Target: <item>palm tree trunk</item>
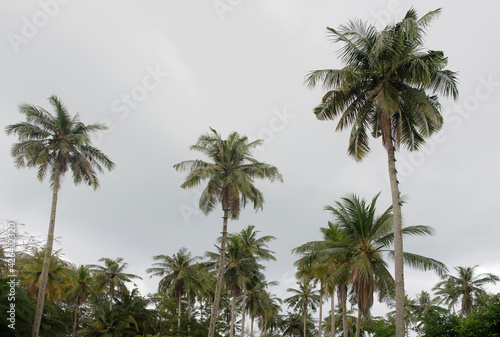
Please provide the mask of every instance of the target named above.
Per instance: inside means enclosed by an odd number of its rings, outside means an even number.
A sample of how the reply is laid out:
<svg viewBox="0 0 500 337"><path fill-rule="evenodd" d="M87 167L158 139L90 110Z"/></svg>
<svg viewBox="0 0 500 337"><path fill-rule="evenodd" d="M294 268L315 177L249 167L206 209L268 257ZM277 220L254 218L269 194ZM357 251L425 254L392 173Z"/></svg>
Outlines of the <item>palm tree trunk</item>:
<svg viewBox="0 0 500 337"><path fill-rule="evenodd" d="M402 216L400 194L397 177L395 151L391 137L386 137L386 148L388 155L388 165L391 191L393 210L394 251L395 269L395 289L396 311L395 321L396 329L396 337L404 337L405 333L405 303L404 284L403 249L402 226Z"/></svg>
<svg viewBox="0 0 500 337"><path fill-rule="evenodd" d="M179 333L181 326L181 312L182 308L181 297L181 293L179 290L177 295L178 305L178 315L177 319L178 333Z"/></svg>
<svg viewBox="0 0 500 337"><path fill-rule="evenodd" d="M322 335L321 325L322 323L322 314L323 296L323 288L324 288L323 284L323 280L321 280L320 289L320 298L319 309L319 313L318 332L318 337L321 337Z"/></svg>
<svg viewBox="0 0 500 337"><path fill-rule="evenodd" d="M250 337L253 337L253 333L254 321L254 316L255 315L251 314L251 326L250 333Z"/></svg>
<svg viewBox="0 0 500 337"><path fill-rule="evenodd" d="M236 299L236 292L233 292L231 308L231 314L230 333L230 337L233 337L234 335L234 329L235 317Z"/></svg>
<svg viewBox="0 0 500 337"><path fill-rule="evenodd" d="M305 304L304 303L303 312L303 322L304 326L303 327L303 337L306 337L306 322L307 324L306 316L307 308Z"/></svg>
<svg viewBox="0 0 500 337"><path fill-rule="evenodd" d="M209 328L209 332L208 337L214 337L215 331L215 326L218 314L223 277L225 260L225 255L227 236L227 229L229 213L229 208L224 207L223 226L221 242L220 253L220 259L216 285L215 295L213 309L211 314L211 318Z"/></svg>
<svg viewBox="0 0 500 337"><path fill-rule="evenodd" d="M110 282L110 294L109 309L111 312L112 308L113 301L114 295L114 287L112 279Z"/></svg>
<svg viewBox="0 0 500 337"><path fill-rule="evenodd" d="M38 337L43 311L46 290L53 246L57 203L58 197L58 192L60 185L60 166L56 163L55 167L53 187L52 201L48 233L47 241L43 264L40 281L37 298L37 302L32 331L32 337Z"/></svg>
<svg viewBox="0 0 500 337"><path fill-rule="evenodd" d="M343 327L344 337L348 337L348 331L347 310L347 304L346 306L347 298L347 286L344 284L341 285L340 286L339 284L342 309L342 313Z"/></svg>
<svg viewBox="0 0 500 337"><path fill-rule="evenodd" d="M335 336L335 306L334 293L332 290L331 299L331 329L330 336L333 337Z"/></svg>
<svg viewBox="0 0 500 337"><path fill-rule="evenodd" d="M76 337L76 328L77 322L78 306L79 305L78 300L75 304L75 310L74 319L72 335L74 337Z"/></svg>
<svg viewBox="0 0 500 337"><path fill-rule="evenodd" d="M194 304L195 300L192 300L188 295L188 317L187 332L188 337L190 336L190 320L191 316L192 308Z"/></svg>
<svg viewBox="0 0 500 337"><path fill-rule="evenodd" d="M360 328L361 322L362 312L358 307L358 314L357 318L356 327L355 337L359 337L360 335Z"/></svg>
<svg viewBox="0 0 500 337"><path fill-rule="evenodd" d="M246 308L246 304L245 306L247 293L246 285L244 283L243 285L243 298L242 311L241 330L241 337L244 337L245 324Z"/></svg>

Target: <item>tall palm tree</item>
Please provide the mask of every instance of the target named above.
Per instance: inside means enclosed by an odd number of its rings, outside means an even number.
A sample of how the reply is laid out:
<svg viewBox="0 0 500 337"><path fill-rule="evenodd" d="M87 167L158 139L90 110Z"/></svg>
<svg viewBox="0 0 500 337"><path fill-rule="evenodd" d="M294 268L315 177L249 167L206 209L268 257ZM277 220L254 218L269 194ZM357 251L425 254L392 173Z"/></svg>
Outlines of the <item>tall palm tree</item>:
<svg viewBox="0 0 500 337"><path fill-rule="evenodd" d="M117 288L122 292L126 290L125 282L131 282L135 279L142 279L142 277L132 274L123 272L128 267L128 263L123 262L123 258L119 257L115 260L108 258L103 258L99 259L99 262L104 262L104 266L96 265L89 265L92 273L96 281L98 289L104 289L105 287L109 287L109 310L112 311L113 302L115 295L115 289Z"/></svg>
<svg viewBox="0 0 500 337"><path fill-rule="evenodd" d="M458 276L448 275L443 276L443 280L438 283L432 290L436 290L444 288L445 289L451 290L452 297L455 301L461 298L461 312L467 316L474 310L473 303L474 299L485 294L485 290L482 288L487 284L494 284L500 281L500 277L490 273L486 273L477 275L474 270L478 267L477 265L473 267L463 267L459 266L454 268L458 272Z"/></svg>
<svg viewBox="0 0 500 337"><path fill-rule="evenodd" d="M319 303L319 291L314 289L315 287L314 282L310 279L305 278L302 282L297 282L299 289L289 288L288 287L287 292L291 292L293 295L283 300L289 305L287 306L292 307L296 310L301 310L303 318L303 337L306 337L306 328L307 324L306 320L308 315L308 308L311 308L314 312Z"/></svg>
<svg viewBox="0 0 500 337"><path fill-rule="evenodd" d="M175 254L171 256L163 255L154 256L154 260L159 262L154 263L152 268L148 268L145 272L152 274L150 277L157 276L161 276L162 278L159 283L158 288L158 292L169 292L174 295L178 305L178 327L180 330L181 324L181 300L184 295L188 293L190 289L197 288L201 288L201 282L196 268L196 264L201 258L197 256L193 257L187 249L183 247Z"/></svg>
<svg viewBox="0 0 500 337"><path fill-rule="evenodd" d="M351 126L348 153L357 160L362 160L369 152L369 131L376 138L380 137L387 152L392 201L394 210L396 302L396 317L397 337L404 337L404 287L401 203L395 163L395 151L401 145L410 150L418 150L428 137L441 128L443 120L440 110L437 94L457 98L458 94L456 73L445 69L448 60L441 51L424 51L423 40L428 25L439 14L440 10L431 11L419 19L415 10L412 7L401 21L380 31L374 25L359 21L352 21L338 29L327 28L334 41L345 44L340 51L340 58L345 64L344 68L312 71L306 78L307 86L314 87L320 83L328 91L324 96L321 104L313 110L319 120L330 120L339 119L337 130L343 130Z"/></svg>
<svg viewBox="0 0 500 337"><path fill-rule="evenodd" d="M5 130L8 135L15 134L19 137L19 142L13 145L11 153L14 158L18 168L38 168L37 177L42 182L48 173L52 191L52 200L46 248L43 267L37 300L37 304L32 331L32 337L37 337L39 333L51 256L53 245L56 213L58 194L64 174L70 170L75 184L84 183L96 189L100 186L96 172L103 172L105 168L109 170L113 169L114 163L98 149L91 145L91 136L93 132L108 129L103 124L94 124L86 125L81 122L78 114L72 117L63 103L55 96L50 96L49 102L55 111L54 116L43 108L25 103L20 105L19 112L26 116L26 121L7 126Z"/></svg>
<svg viewBox="0 0 500 337"><path fill-rule="evenodd" d="M66 297L72 301L75 306L75 311L73 325L73 331L72 336L76 337L76 331L78 312L79 306L84 303L91 295L96 297L96 293L92 286L93 281L89 266L80 265L78 268L74 265L70 267L70 272L69 277L70 279L69 286L66 292Z"/></svg>
<svg viewBox="0 0 500 337"><path fill-rule="evenodd" d="M209 330L209 337L213 337L219 308L220 294L223 282L223 271L226 246L228 218L238 219L241 208L245 207L247 200L252 202L255 210L262 209L264 200L261 192L254 185L254 180L258 178L273 181L282 181L281 175L276 167L256 160L252 156L252 150L263 143L261 139L249 143L247 136L241 136L235 132L231 133L225 141L215 130L211 128L211 132L200 136L196 144L190 147L191 150L199 151L213 162L207 162L200 160L194 160L184 161L175 165L174 168L179 171L190 171L185 181L180 187L185 188L193 188L208 179L207 185L200 198L199 207L206 214L210 213L220 202L223 212L223 225L220 252L220 259L213 307Z"/></svg>

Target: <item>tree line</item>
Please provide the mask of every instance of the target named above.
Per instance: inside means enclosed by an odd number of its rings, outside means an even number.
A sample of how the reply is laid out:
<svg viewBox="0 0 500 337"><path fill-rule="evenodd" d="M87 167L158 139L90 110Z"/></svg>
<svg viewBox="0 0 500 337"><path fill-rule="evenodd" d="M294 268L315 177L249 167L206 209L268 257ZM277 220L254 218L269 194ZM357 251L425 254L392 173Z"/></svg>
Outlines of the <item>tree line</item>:
<svg viewBox="0 0 500 337"><path fill-rule="evenodd" d="M368 336L389 337L395 334L395 311L389 311L385 317L373 317L370 312L374 294L390 308L394 308L394 280L386 268L390 254L382 254L390 241L390 210L372 218L374 203L367 203L352 196L339 202L337 212L343 212L348 205L364 209L363 227L369 235L357 235L354 229L341 222L319 228L324 239L305 243L293 250L299 257L296 262L296 287L287 289L289 297L281 298L272 293L278 282L266 280L263 262L276 260L275 253L268 247L276 237L262 234L250 225L237 233L228 234L222 288L215 332L216 336ZM207 251L204 257L194 256L184 247L171 255L163 254L152 257L151 267L145 271L149 277L159 278L156 293L141 295L134 281L143 277L127 273L128 264L121 258L102 258L95 264L77 266L65 261L60 250L52 253L40 334L44 336L204 336L208 334L215 294L220 258L220 237L213 251ZM441 262L410 254L409 265L433 269L441 275L441 280L432 288L433 296L426 289L413 298L405 297L405 332L416 331L423 336L477 336L474 331L495 331L500 325L500 297L485 292L484 285L497 283L500 278L492 274L478 274L475 267L456 267L451 274ZM10 329L5 319L0 324L0 334L8 336L25 336L29 334L34 315L45 253L43 245L35 245L18 254L15 290L17 313L15 330ZM0 310L5 313L8 309L7 292L9 275L7 259L2 256L0 270L0 285L1 289ZM427 226L404 227L407 235L426 235L431 231ZM371 276L371 286L359 278L365 273ZM330 300L330 310L323 318L322 309ZM1 244L5 248L5 240L2 236ZM319 311L319 319L314 313ZM484 320L485 315L492 319Z"/></svg>

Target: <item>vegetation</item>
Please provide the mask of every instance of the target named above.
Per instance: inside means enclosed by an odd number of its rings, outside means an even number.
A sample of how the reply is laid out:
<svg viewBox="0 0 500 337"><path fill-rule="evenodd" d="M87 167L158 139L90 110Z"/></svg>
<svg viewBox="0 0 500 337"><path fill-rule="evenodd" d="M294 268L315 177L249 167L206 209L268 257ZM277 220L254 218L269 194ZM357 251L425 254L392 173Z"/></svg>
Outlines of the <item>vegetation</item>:
<svg viewBox="0 0 500 337"><path fill-rule="evenodd" d="M394 220L396 313L396 337L404 337L404 294L402 220L401 202L397 176L395 152L401 145L412 151L418 150L428 137L441 128L443 121L440 110L437 94L458 98L456 73L445 69L448 60L441 51L432 51L424 52L423 40L428 24L440 13L439 9L428 13L419 19L414 9L410 9L402 20L379 31L375 25L358 21L352 21L338 29L328 28L333 40L343 44L340 54L340 59L346 66L341 69L318 70L310 72L306 79L307 86L312 87L321 84L327 91L322 100L321 104L313 110L319 120L339 120L336 130L340 131L350 127L351 131L349 139L348 154L360 162L370 151L369 142L369 133L376 138L380 138L387 154Z"/></svg>
<svg viewBox="0 0 500 337"><path fill-rule="evenodd" d="M319 227L322 239L303 243L291 251L299 256L295 262L297 287L287 289L290 296L282 299L272 293L277 282L266 279L264 264L276 261L276 254L270 247L276 238L249 226L238 232L228 233L228 219L238 219L248 201L256 211L263 209L264 195L255 185L256 180L283 181L278 168L253 158L253 150L263 142L233 132L224 140L213 128L189 148L207 157L174 164L175 171L189 171L181 187L186 189L205 184L198 206L206 215L221 206L223 215L222 234L214 243L216 250L194 257L187 247L174 247L152 257L151 266L144 271L159 282L156 293L143 295L133 282L143 277L127 272L128 264L123 258L101 258L94 264L75 265L65 260L61 251L53 250L56 209L63 176L70 171L75 184L84 183L95 188L99 187L98 173L113 169L114 163L90 142L91 133L106 129L102 124L83 125L78 114L72 117L57 96L48 98L55 114L37 106L22 104L19 109L27 121L7 126L6 133L18 136L11 152L17 167L37 168L37 179L42 180L48 175L52 192L52 200L47 241L30 240L30 247L16 247L16 264L10 263L12 247L7 230L0 230L0 311L8 314L11 309L10 298L15 296L16 330L9 319L0 320L0 336L104 336L108 337L235 336L356 336L399 337L414 331L423 336L497 336L500 329L500 295L489 294L484 287L500 281L499 275L476 273L477 266L456 266L451 274L443 263L434 259L403 251L402 242L404 236L426 236L432 234L431 226L403 226L400 194L395 167L395 152L402 145L410 150L418 150L428 137L441 128L443 122L437 95L457 97L456 73L446 69L447 59L441 51L423 51L423 39L428 25L441 11L430 12L420 18L412 8L401 21L378 30L371 24L355 21L337 29L327 28L336 42L344 43L340 56L345 68L312 71L305 82L311 87L321 84L327 91L322 102L314 111L319 120L338 120L337 130L351 128L348 154L361 161L370 151L368 134L381 139L387 153L392 205L381 211L377 209L378 194L369 201L350 193L325 209L332 215L325 227ZM403 264L422 270L436 272L442 279L431 289L424 289L414 297L404 293ZM384 317L373 317L371 311L375 300L386 303L392 310ZM393 275L388 268L390 258L396 267ZM329 300L330 312L323 315L323 308Z"/></svg>
<svg viewBox="0 0 500 337"><path fill-rule="evenodd" d="M103 172L105 168L109 170L113 169L114 163L99 150L91 145L91 136L93 132L107 129L107 127L101 124L86 125L81 122L78 114L72 117L57 96L50 96L49 101L56 113L53 115L43 108L24 103L19 108L19 112L25 116L26 121L7 126L5 130L7 134L14 134L18 136L20 142L13 144L11 153L14 158L18 168L38 168L37 177L41 182L48 174L53 193L46 247L37 295L37 305L32 332L32 337L38 337L47 286L54 236L56 210L59 190L65 173L71 171L75 184L84 183L96 189L100 186L96 172Z"/></svg>

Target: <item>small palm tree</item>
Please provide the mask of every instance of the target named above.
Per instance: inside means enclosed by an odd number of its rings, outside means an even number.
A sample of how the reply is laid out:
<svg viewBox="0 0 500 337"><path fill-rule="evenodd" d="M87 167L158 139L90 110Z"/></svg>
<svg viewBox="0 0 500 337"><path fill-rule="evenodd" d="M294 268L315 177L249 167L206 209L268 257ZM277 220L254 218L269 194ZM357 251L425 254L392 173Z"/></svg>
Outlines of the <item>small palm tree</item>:
<svg viewBox="0 0 500 337"><path fill-rule="evenodd" d="M104 262L104 266L96 265L89 265L89 266L97 284L97 288L102 290L107 286L109 289L109 310L111 311L113 306L113 302L115 295L115 289L117 288L122 292L126 290L125 282L132 282L133 279L142 279L141 277L133 274L126 273L123 271L127 268L128 264L123 262L123 258L119 257L115 260L108 258L101 258L98 262Z"/></svg>
<svg viewBox="0 0 500 337"><path fill-rule="evenodd" d="M19 269L19 273L21 277L21 285L26 286L26 297L35 297L41 292L41 282L45 253L45 249L35 249L33 251L33 255L25 254L22 255L18 262ZM64 298L65 288L69 280L68 273L69 264L59 257L59 251L57 251L52 254L51 262L49 266L49 272L47 278L47 282L45 294L45 301L52 303L56 303Z"/></svg>
<svg viewBox="0 0 500 337"><path fill-rule="evenodd" d="M306 79L307 85L312 88L320 83L327 91L320 105L313 110L319 120L330 120L339 119L337 130L343 130L351 127L348 149L348 154L358 160L362 160L369 152L369 134L376 138L381 138L387 153L391 193L394 212L396 301L396 317L397 337L404 337L404 290L401 200L397 177L395 159L395 151L402 145L411 151L418 150L428 137L440 129L443 122L437 94L458 98L456 73L445 69L448 60L441 51L424 51L423 41L428 25L439 14L440 10L431 11L419 19L416 12L412 7L401 21L380 31L374 25L359 21L352 21L338 29L328 28L333 40L345 44L340 51L340 57L345 65L342 69L315 70L309 73Z"/></svg>
<svg viewBox="0 0 500 337"><path fill-rule="evenodd" d="M310 242L298 248L298 252L306 253L307 262L318 262L341 259L343 263L332 274L331 278L343 281L348 273L349 282L353 287L358 307L358 314L356 336L359 336L362 316L368 317L374 300L373 293L378 292L380 301L389 297L394 288L394 280L387 268L387 264L384 259L384 251L394 257L394 252L389 249L394 241L394 234L392 230L392 206L379 215L376 214L376 204L379 193L370 202L360 199L355 195L349 195L333 206L324 207L332 213L341 231L338 236L336 241L330 240ZM442 276L447 270L445 265L433 259L410 253L404 252L405 262L411 266L418 268L424 271L433 270ZM428 226L408 226L403 228L402 235L428 235L432 233L432 229Z"/></svg>
<svg viewBox="0 0 500 337"><path fill-rule="evenodd" d="M306 279L301 282L296 282L300 289L288 288L287 291L295 294L283 300L289 305L287 306L292 307L296 310L301 310L303 319L303 337L306 337L306 330L307 324L306 320L308 316L308 308L314 311L319 304L320 299L319 296L319 291L314 289L315 287L314 283L310 279Z"/></svg>
<svg viewBox="0 0 500 337"><path fill-rule="evenodd" d="M260 237L257 236L260 231L256 231L254 226L248 226L238 233L230 235L238 238L241 242L241 246L244 252L244 254L256 261L275 261L276 257L273 255L276 253L268 249L268 243L271 241L276 239L274 236L268 235ZM244 335L246 312L246 306L242 306L241 333L241 337L245 336ZM247 282L242 282L243 296L242 302L246 304L247 288Z"/></svg>
<svg viewBox="0 0 500 337"><path fill-rule="evenodd" d="M70 280L68 284L69 286L66 292L66 296L75 306L75 310L73 326L73 337L76 337L76 331L78 312L79 306L86 302L89 296L95 296L97 295L95 291L92 287L93 279L90 271L90 267L82 265L77 268L73 264L70 268L69 278Z"/></svg>
<svg viewBox="0 0 500 337"><path fill-rule="evenodd" d="M250 143L247 137L234 132L230 134L226 141L212 128L210 133L200 136L197 143L189 148L192 150L199 151L209 158L213 162L207 162L200 160L194 160L184 161L175 165L174 168L179 171L189 170L190 172L181 186L183 188L193 188L208 179L207 185L200 198L199 207L206 214L210 213L220 202L223 210L223 225L220 252L220 260L213 307L209 330L209 337L213 337L215 332L215 325L219 309L220 295L223 282L223 273L227 236L228 218L238 219L241 208L245 207L247 200L252 202L255 210L262 209L264 200L261 192L254 185L255 178L282 181L282 178L276 167L256 160L252 156L252 150L263 143L261 139Z"/></svg>
<svg viewBox="0 0 500 337"><path fill-rule="evenodd" d="M196 262L202 259L198 256L194 257L183 246L177 253L172 256L162 255L158 255L153 257L155 261L161 261L154 263L152 268L148 268L146 272L152 275L149 277L157 276L161 276L162 278L159 283L158 288L158 292L172 293L178 304L178 327L180 330L181 324L181 300L184 295L189 293L189 290L202 288L202 283L196 267Z"/></svg>
<svg viewBox="0 0 500 337"><path fill-rule="evenodd" d="M91 136L93 132L107 129L107 127L101 124L86 125L81 122L78 113L72 118L67 109L57 96L50 96L49 101L55 111L55 116L43 108L28 104L21 104L18 111L26 117L27 121L7 126L5 133L18 135L19 141L13 145L11 153L14 158L18 168L38 168L37 177L42 182L48 173L52 191L52 200L47 241L43 267L40 282L40 289L38 293L36 310L32 330L32 337L38 337L42 315L54 237L55 222L58 194L64 174L70 170L75 184L84 183L96 189L100 186L96 172L103 172L105 168L109 170L113 169L114 163L99 150L91 145Z"/></svg>
<svg viewBox="0 0 500 337"><path fill-rule="evenodd" d="M447 289L446 293L451 294L450 302L454 302L461 297L461 305L462 313L468 316L474 310L473 303L474 299L484 295L486 291L482 288L487 284L494 284L500 281L500 278L496 275L489 273L476 275L475 270L478 266L477 265L473 267L455 267L455 269L458 273L458 276L448 275L443 276L443 280L438 283L432 290L440 290Z"/></svg>

